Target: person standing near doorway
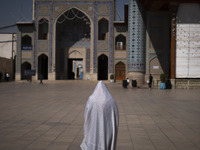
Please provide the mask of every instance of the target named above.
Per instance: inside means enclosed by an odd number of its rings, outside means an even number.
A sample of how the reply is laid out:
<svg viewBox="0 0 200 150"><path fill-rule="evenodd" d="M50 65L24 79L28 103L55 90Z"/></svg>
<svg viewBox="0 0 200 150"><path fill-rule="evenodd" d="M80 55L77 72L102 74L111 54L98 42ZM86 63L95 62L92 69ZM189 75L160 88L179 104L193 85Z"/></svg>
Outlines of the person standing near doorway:
<svg viewBox="0 0 200 150"><path fill-rule="evenodd" d="M9 73L6 73L5 77L6 75L6 81L8 82L9 81L9 77L10 77Z"/></svg>
<svg viewBox="0 0 200 150"><path fill-rule="evenodd" d="M149 83L148 84L150 90L152 88L152 84L153 78L151 74L149 76Z"/></svg>
<svg viewBox="0 0 200 150"><path fill-rule="evenodd" d="M3 75L2 72L0 72L0 83Z"/></svg>

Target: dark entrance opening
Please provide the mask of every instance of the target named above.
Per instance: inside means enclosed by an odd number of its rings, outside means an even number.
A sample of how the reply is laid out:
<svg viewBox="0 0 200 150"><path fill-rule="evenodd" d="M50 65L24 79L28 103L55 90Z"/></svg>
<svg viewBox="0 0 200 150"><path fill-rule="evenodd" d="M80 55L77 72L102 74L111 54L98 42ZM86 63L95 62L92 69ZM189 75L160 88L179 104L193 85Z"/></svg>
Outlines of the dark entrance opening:
<svg viewBox="0 0 200 150"><path fill-rule="evenodd" d="M41 74L43 77L43 79L48 79L48 57L44 54L43 54L39 56L38 59L38 78L39 80Z"/></svg>
<svg viewBox="0 0 200 150"><path fill-rule="evenodd" d="M98 80L108 80L108 57L106 55L102 54L102 55L98 57Z"/></svg>
<svg viewBox="0 0 200 150"><path fill-rule="evenodd" d="M83 61L83 59L68 59L68 79L70 80L74 80L75 78L75 72L73 71L75 71L73 67L73 61Z"/></svg>
<svg viewBox="0 0 200 150"><path fill-rule="evenodd" d="M27 80L28 79L26 75L25 77L25 70L31 70L31 64L27 62L24 62L21 66L21 80Z"/></svg>

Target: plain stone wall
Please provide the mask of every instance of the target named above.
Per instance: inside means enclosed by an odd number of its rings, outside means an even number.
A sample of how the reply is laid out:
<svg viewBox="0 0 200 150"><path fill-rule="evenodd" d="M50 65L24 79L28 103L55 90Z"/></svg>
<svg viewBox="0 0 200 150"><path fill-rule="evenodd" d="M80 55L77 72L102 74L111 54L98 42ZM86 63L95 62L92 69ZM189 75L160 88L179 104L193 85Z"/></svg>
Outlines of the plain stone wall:
<svg viewBox="0 0 200 150"><path fill-rule="evenodd" d="M7 73L7 71L10 75L10 79L11 81L14 77L13 69L14 71L14 69L12 57L13 55L13 60L16 53L16 44L15 39L16 41L16 35L14 34L0 34L0 42L1 40L0 47L0 72L3 74L2 79L3 81L5 78L5 73Z"/></svg>
<svg viewBox="0 0 200 150"><path fill-rule="evenodd" d="M11 34L0 34L0 42L1 40L0 47L0 57L6 58L10 59L12 56L12 49L13 51L13 58L16 53L16 42L14 42L16 35L14 34L15 35ZM13 43L12 41L13 39Z"/></svg>

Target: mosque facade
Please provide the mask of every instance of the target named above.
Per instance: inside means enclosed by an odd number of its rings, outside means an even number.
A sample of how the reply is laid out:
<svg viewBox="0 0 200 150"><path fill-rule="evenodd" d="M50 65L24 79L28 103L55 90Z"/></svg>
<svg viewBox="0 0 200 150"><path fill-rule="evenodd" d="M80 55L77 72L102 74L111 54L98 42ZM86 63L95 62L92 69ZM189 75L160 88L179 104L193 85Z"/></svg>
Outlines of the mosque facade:
<svg viewBox="0 0 200 150"><path fill-rule="evenodd" d="M16 80L24 80L30 75L33 80L38 80L41 74L45 80L69 80L73 79L92 80L110 80L110 75L114 74L115 80L123 80L127 78L136 79L140 86L148 79L149 74L153 75L154 79L159 81L160 74L165 73L173 83L177 79L195 79L200 78L200 18L198 14L192 19L185 14L184 10L189 14L198 13L200 6L197 1L177 0L160 1L156 0L151 1L145 0L131 0L124 6L124 21L116 21L116 0L59 0L34 0L33 9L33 22L18 22L16 69Z"/></svg>

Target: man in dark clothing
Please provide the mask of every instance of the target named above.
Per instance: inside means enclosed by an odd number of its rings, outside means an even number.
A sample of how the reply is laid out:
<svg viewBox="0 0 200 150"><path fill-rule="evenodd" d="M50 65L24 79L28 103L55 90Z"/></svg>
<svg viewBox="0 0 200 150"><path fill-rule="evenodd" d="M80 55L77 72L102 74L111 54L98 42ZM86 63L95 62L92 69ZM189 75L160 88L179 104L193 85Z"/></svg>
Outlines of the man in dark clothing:
<svg viewBox="0 0 200 150"><path fill-rule="evenodd" d="M43 84L43 80L42 82L43 78L43 75L41 73L40 78L40 84Z"/></svg>
<svg viewBox="0 0 200 150"><path fill-rule="evenodd" d="M149 76L149 81L148 86L149 84L149 89L153 88L152 87L152 84L153 78L151 74Z"/></svg>
<svg viewBox="0 0 200 150"><path fill-rule="evenodd" d="M1 71L0 74L0 82L1 80L3 75Z"/></svg>
<svg viewBox="0 0 200 150"><path fill-rule="evenodd" d="M6 81L8 82L10 77L9 73L6 73L5 76Z"/></svg>

